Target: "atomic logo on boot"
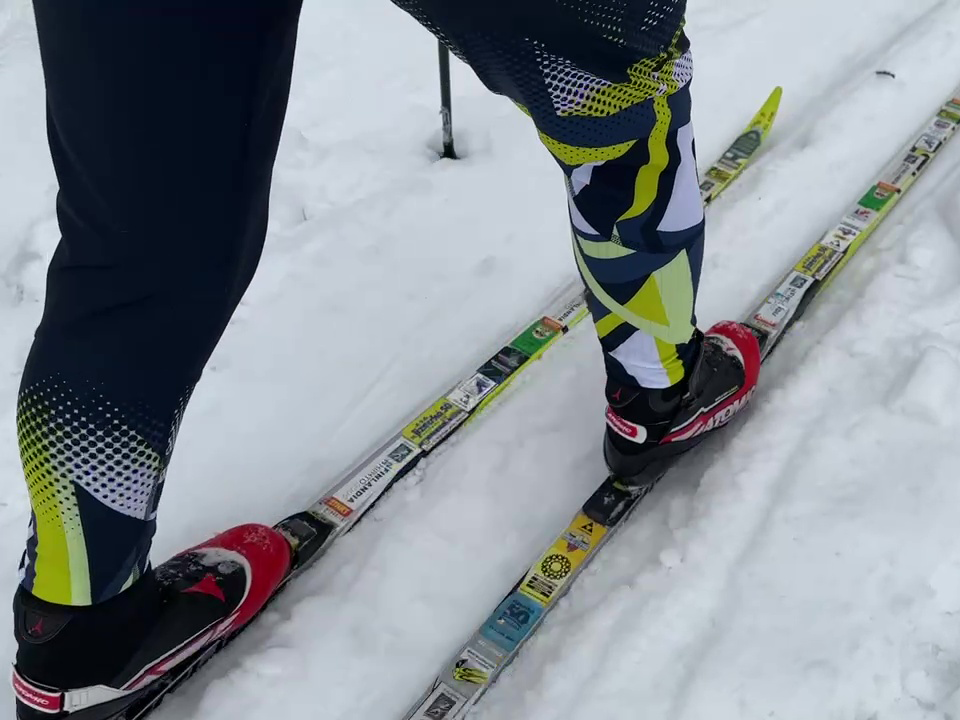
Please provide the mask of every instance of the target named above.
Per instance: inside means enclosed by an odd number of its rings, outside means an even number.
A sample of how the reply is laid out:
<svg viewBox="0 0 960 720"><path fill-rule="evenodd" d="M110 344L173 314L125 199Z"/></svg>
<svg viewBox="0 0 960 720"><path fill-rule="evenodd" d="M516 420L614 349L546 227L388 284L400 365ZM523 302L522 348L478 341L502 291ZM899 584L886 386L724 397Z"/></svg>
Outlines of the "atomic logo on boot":
<svg viewBox="0 0 960 720"><path fill-rule="evenodd" d="M227 602L222 589L218 585L214 576L212 573L207 573L204 578L194 585L181 591L185 593L197 593L209 595L218 599L222 602Z"/></svg>
<svg viewBox="0 0 960 720"><path fill-rule="evenodd" d="M43 643L53 638L66 624L69 618L68 616L59 617L55 615L49 615L26 609L20 617L20 634L26 641L34 643Z"/></svg>
<svg viewBox="0 0 960 720"><path fill-rule="evenodd" d="M644 443L647 439L648 435L647 429L643 426L628 421L621 417L609 404L606 410L606 421L608 426L619 435L627 439L640 444Z"/></svg>

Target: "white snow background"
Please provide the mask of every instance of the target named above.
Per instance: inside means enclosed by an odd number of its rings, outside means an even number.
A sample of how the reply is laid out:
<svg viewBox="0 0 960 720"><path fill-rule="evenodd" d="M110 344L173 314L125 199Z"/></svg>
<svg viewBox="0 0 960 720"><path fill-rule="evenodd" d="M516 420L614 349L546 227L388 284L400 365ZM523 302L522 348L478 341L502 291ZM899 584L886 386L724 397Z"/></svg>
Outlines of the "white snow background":
<svg viewBox="0 0 960 720"><path fill-rule="evenodd" d="M474 713L483 720L580 718L844 720L960 719L960 146L949 148L765 367L753 409L663 483L582 577ZM270 233L259 273L215 354L186 417L164 496L154 554L157 561L236 522L276 520L311 501L377 441L481 360L573 275L561 177L527 119L506 100L489 94L462 63L454 62L454 120L461 161L440 161L436 42L387 0L308 0L303 14L294 88L276 170ZM602 366L591 323L584 323L486 414L403 482L252 628L158 711L155 720L399 718L602 478ZM744 314L804 249L833 224L960 80L960 0L690 0L689 29L695 55L694 117L701 168L717 156L777 83L786 90L780 117L763 156L708 213L708 247L699 304L701 325ZM0 0L0 542L5 560L0 577L12 596L29 510L15 442L14 413L19 376L41 308L45 267L57 240L53 176L45 141L42 79L30 7L26 0ZM0 632L0 655L13 659L12 632Z"/></svg>

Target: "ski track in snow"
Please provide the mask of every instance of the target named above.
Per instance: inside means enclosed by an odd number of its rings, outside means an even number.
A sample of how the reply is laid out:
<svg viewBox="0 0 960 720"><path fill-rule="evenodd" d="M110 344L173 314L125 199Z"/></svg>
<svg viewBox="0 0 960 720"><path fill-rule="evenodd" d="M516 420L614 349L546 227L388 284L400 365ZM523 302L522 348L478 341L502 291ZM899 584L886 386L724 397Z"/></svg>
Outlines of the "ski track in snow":
<svg viewBox="0 0 960 720"><path fill-rule="evenodd" d="M944 720L960 717L960 546L955 537L960 381L960 139L945 153L769 361L751 412L683 461L587 570L473 714L478 718L776 718L780 720ZM187 415L164 497L154 557L161 558L234 522L276 519L309 501L376 442L481 360L573 273L560 177L527 121L509 102L490 96L464 66L454 63L454 124L463 161L434 161L438 132L435 43L389 3L354 0L305 7L291 107L278 161L269 238L261 269L214 357ZM593 331L586 322L491 407L489 413L416 470L233 645L155 714L157 720L303 716L326 719L399 717L601 480L602 368ZM691 0L689 18L695 56L694 110L701 167L717 155L775 83L785 87L784 103L768 150L708 214L708 248L699 300L700 325L743 314L860 193L960 78L960 0L829 2ZM0 0L0 419L0 528L11 591L29 508L16 457L13 412L19 374L41 306L44 269L58 237L53 212L55 185L44 141L41 77L27 2ZM12 657L9 632L0 649Z"/></svg>

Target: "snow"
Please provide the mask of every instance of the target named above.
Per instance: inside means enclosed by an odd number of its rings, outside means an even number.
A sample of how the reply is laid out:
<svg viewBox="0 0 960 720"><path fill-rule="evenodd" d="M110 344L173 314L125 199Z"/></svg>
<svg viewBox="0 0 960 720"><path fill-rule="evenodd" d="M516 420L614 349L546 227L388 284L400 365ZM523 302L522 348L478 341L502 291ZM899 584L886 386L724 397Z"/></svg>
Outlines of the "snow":
<svg viewBox="0 0 960 720"><path fill-rule="evenodd" d="M960 415L960 144L947 150L764 369L752 411L679 465L589 568L474 712L476 718L775 718L779 720L934 720L960 716L960 546L956 532ZM384 0L330 0L305 7L291 106L277 167L270 235L261 269L218 350L188 412L163 500L155 554L158 559L240 521L274 521L315 498L360 456L476 365L574 275L560 176L525 117L454 62L454 122L461 161L440 161L436 45L421 28ZM157 720L310 716L315 718L400 717L601 480L602 369L593 330L585 322L475 422L395 489L227 651L156 713ZM708 213L708 249L699 301L701 325L744 314L779 278L788 262L831 225L960 79L960 1L842 0L691 0L689 15L695 58L694 108L700 167L717 155L776 83L786 89L780 117L765 154ZM55 245L54 182L43 131L42 81L28 2L0 0L0 415L0 544L7 549L6 582L12 593L28 512L12 425L19 373L42 305L44 267ZM12 636L0 634L0 652L12 658Z"/></svg>

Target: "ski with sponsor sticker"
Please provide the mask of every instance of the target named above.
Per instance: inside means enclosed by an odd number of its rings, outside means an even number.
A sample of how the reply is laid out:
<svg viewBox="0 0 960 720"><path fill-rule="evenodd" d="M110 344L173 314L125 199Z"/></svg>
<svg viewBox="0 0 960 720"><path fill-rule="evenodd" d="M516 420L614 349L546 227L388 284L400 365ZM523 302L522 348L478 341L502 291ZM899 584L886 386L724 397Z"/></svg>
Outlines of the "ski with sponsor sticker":
<svg viewBox="0 0 960 720"><path fill-rule="evenodd" d="M700 185L700 189L704 204L708 206L716 199L739 177L756 154L769 134L778 112L782 97L782 87L776 87L742 134L734 141L722 155L705 173Z"/></svg>
<svg viewBox="0 0 960 720"><path fill-rule="evenodd" d="M577 281L557 291L545 314L525 326L521 332L419 414L334 485L313 505L284 519L274 526L290 543L292 558L290 569L274 596L314 561L323 555L337 539L347 533L377 502L389 488L462 427L482 413L492 400L588 314L582 285ZM742 133L705 175L700 191L706 205L714 201L729 187L757 154L772 127L780 104L781 88L776 88ZM167 695L181 685L243 629L212 644L161 679L134 703L114 716L112 720L143 720ZM483 653L466 653L450 676L460 683L479 686L498 669ZM446 714L438 708L425 716L439 720ZM438 696L432 704L440 708L444 701Z"/></svg>
<svg viewBox="0 0 960 720"><path fill-rule="evenodd" d="M652 463L638 483L635 478L628 488L611 475L595 491L546 551L538 558L480 626L447 663L403 720L462 720L541 625L545 617L645 497L668 472L675 457ZM884 169L860 199L793 266L771 292L743 321L759 339L762 360L767 358L789 327L803 315L813 299L829 284L890 213L957 131L960 124L960 87L898 156Z"/></svg>
<svg viewBox="0 0 960 720"><path fill-rule="evenodd" d="M849 260L872 235L923 173L949 140L955 135L960 124L960 87L951 99L945 102L923 130L895 160L880 174L863 195L818 242L811 247L746 321L760 341L762 357L769 355L784 333L804 312L811 301L829 285Z"/></svg>

